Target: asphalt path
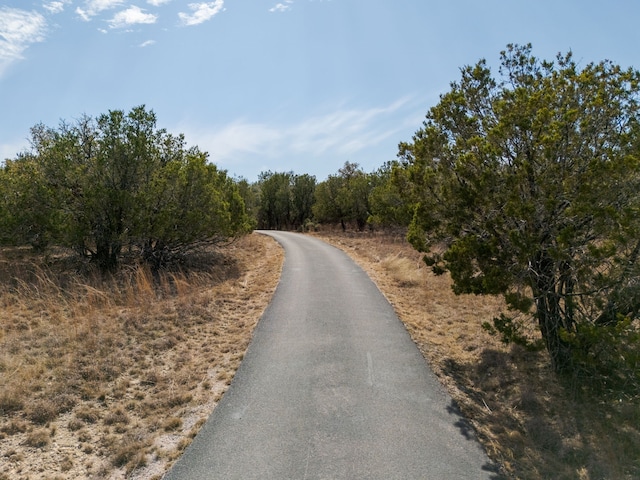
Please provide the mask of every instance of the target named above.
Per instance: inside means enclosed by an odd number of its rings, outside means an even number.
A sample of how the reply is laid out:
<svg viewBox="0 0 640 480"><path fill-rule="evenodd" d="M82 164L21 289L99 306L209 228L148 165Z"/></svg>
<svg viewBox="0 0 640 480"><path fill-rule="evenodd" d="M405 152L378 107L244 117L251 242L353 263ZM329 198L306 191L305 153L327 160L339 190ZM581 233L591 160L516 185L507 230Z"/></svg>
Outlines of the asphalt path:
<svg viewBox="0 0 640 480"><path fill-rule="evenodd" d="M280 281L271 303L256 327L253 339L229 389L192 443L164 478L168 480L229 479L385 479L481 479L498 478L491 463L452 401L445 393L388 302L365 273L343 252L315 238L294 233L263 231L277 240L285 249L285 260Z"/></svg>

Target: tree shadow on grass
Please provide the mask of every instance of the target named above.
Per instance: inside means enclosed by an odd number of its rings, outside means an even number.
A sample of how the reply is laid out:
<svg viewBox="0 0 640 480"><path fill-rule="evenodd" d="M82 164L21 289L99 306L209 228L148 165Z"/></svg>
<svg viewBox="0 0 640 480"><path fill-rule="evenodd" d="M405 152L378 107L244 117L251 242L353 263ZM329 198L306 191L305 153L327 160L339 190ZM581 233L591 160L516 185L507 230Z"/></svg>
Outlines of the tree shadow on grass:
<svg viewBox="0 0 640 480"><path fill-rule="evenodd" d="M482 441L490 457L511 477L525 479L554 478L640 478L640 403L638 399L614 402L583 393L576 395L575 387L570 388L550 370L545 352L529 352L517 346L508 350L487 349L482 352L478 363L465 363L449 358L444 361L442 373L454 381L459 394L447 410L461 419L455 423L466 439L476 436Z"/></svg>

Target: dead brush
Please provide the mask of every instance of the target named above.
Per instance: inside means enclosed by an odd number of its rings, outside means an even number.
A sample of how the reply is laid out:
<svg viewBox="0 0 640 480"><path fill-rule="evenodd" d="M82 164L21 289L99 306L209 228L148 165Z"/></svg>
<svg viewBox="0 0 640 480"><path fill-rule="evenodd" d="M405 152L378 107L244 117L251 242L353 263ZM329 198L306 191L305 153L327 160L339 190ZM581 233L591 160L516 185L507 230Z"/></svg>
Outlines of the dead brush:
<svg viewBox="0 0 640 480"><path fill-rule="evenodd" d="M194 285L190 281L184 272L178 271L180 272L173 272L165 274L164 280L163 284L170 286L175 293L178 298L182 298L187 297L192 290Z"/></svg>
<svg viewBox="0 0 640 480"><path fill-rule="evenodd" d="M49 445L51 438L51 432L47 429L41 428L43 429L37 429L29 432L25 440L25 445L35 448L39 448L41 449Z"/></svg>
<svg viewBox="0 0 640 480"><path fill-rule="evenodd" d="M155 280L153 274L148 266L141 265L137 265L132 276L134 282L131 289L127 290L127 306L146 305L157 299L155 284Z"/></svg>
<svg viewBox="0 0 640 480"><path fill-rule="evenodd" d="M149 447L149 443L142 438L139 434L133 433L128 433L119 439L111 438L107 440L107 444L110 450L112 449L113 453L111 457L112 462L115 467L127 466L127 472L131 472L136 468L146 465L146 459L147 451Z"/></svg>
<svg viewBox="0 0 640 480"><path fill-rule="evenodd" d="M9 388L5 382L5 386L0 393L0 415L4 416L19 411L23 409L24 403L22 396L16 388Z"/></svg>
<svg viewBox="0 0 640 480"><path fill-rule="evenodd" d="M113 306L113 297L106 291L86 283L82 283L77 285L74 302L73 303L75 317L80 317L89 315L97 310L108 308Z"/></svg>

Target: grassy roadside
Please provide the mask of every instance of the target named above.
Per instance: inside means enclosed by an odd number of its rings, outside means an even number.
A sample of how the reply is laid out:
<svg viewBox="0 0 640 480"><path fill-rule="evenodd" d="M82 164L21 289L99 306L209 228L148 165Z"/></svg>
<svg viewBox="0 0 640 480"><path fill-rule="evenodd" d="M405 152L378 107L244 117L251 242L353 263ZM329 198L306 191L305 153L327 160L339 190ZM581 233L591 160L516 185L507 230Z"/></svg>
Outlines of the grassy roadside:
<svg viewBox="0 0 640 480"><path fill-rule="evenodd" d="M500 298L452 294L448 276L435 277L424 265L419 256L401 237L370 235L318 233L319 237L345 251L365 269L391 303L430 365L475 428L489 455L501 464L508 477L522 479L640 479L640 399L620 392L616 397L586 394L573 383L560 381L552 372L545 352L529 352L517 346L506 346L481 328L481 324L496 316L504 306ZM531 331L532 338L539 334Z"/></svg>
<svg viewBox="0 0 640 480"><path fill-rule="evenodd" d="M64 255L39 264L28 251L6 250L0 254L0 479L133 478L144 479L159 478L188 444L228 386L244 354L256 322L269 301L278 281L283 255L280 247L267 237L254 234L200 258L197 266L186 273L175 272L154 278L145 268L126 269L120 276L106 280L86 273L67 276Z"/></svg>
<svg viewBox="0 0 640 480"><path fill-rule="evenodd" d="M50 258L46 264L35 264L25 251L0 252L0 479L132 478L137 479L159 478L190 441L229 384L249 342L254 327L277 285L283 257L280 247L270 238L253 234L201 261L189 275L175 273L154 279L145 269L131 269L124 276L106 281L85 274L65 277L55 265L64 258ZM393 305L424 356L474 426L488 452L512 479L640 479L640 401L636 398L596 398L583 395L571 385L560 383L549 369L545 355L503 345L479 326L504 308L499 298L452 295L449 278L433 276L401 236L316 234L344 250L364 268Z"/></svg>

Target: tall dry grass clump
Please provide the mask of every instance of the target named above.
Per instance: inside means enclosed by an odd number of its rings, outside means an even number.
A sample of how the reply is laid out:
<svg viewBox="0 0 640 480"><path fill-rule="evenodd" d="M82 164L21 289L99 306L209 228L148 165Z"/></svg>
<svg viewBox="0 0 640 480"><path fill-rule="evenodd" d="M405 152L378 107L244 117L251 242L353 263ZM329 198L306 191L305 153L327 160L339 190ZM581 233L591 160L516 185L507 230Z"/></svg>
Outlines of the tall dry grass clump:
<svg viewBox="0 0 640 480"><path fill-rule="evenodd" d="M388 255L379 262L382 268L389 272L400 287L415 287L424 282L425 274L422 262L402 256L398 254Z"/></svg>
<svg viewBox="0 0 640 480"><path fill-rule="evenodd" d="M74 264L61 252L47 259L39 259L21 248L0 251L0 479L33 476L39 478L78 478L101 477L122 478L134 470L158 476L200 426L232 378L248 344L252 330L275 289L282 260L280 248L269 238L252 234L222 249L201 254L192 266L158 273L142 265L126 265L118 274L105 276L82 264Z"/></svg>

